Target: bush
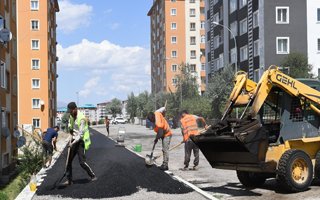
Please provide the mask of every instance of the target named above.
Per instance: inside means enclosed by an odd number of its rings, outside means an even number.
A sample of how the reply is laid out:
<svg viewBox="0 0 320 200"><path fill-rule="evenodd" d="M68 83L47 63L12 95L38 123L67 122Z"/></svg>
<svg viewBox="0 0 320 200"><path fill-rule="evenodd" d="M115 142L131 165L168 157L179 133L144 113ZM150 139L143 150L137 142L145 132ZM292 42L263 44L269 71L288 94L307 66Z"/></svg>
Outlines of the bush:
<svg viewBox="0 0 320 200"><path fill-rule="evenodd" d="M1 200L5 200L9 199L7 195L5 193L1 192L0 193L0 198Z"/></svg>
<svg viewBox="0 0 320 200"><path fill-rule="evenodd" d="M94 121L90 124L92 125L96 125L96 121Z"/></svg>
<svg viewBox="0 0 320 200"><path fill-rule="evenodd" d="M99 124L104 124L104 120L102 119L100 119L98 123Z"/></svg>
<svg viewBox="0 0 320 200"><path fill-rule="evenodd" d="M25 181L29 181L30 176L33 174L37 173L42 168L43 160L43 153L41 142L34 140L27 145L21 148L21 150L23 153L19 160L19 164L18 168L21 173L22 179Z"/></svg>

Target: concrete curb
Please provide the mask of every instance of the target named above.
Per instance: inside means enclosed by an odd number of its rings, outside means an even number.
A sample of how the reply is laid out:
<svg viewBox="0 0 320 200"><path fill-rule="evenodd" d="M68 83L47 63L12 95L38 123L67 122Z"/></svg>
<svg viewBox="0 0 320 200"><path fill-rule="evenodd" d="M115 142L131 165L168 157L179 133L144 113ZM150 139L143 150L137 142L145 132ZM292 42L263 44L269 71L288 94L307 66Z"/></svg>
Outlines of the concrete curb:
<svg viewBox="0 0 320 200"><path fill-rule="evenodd" d="M174 173L168 170L166 171L164 171L174 179L182 183L183 183L191 188L195 191L197 192L206 198L212 200L219 200L213 196L205 191L204 191L195 185L176 175L174 175ZM144 159L146 158L142 156L142 155L136 152L131 149L124 146L124 148L125 148L131 152ZM117 142L117 141L109 137L109 139L113 140L116 144ZM154 164L159 167L160 165L158 164Z"/></svg>
<svg viewBox="0 0 320 200"><path fill-rule="evenodd" d="M52 158L51 166L48 168L42 168L36 175L37 183L37 187L40 186L47 174L47 170L51 168L55 163L62 153L62 151L57 151L59 152L55 152ZM27 185L20 193L16 198L15 200L32 200L32 199L36 192L30 190L29 184L27 184ZM64 141L63 141L61 145L59 145L59 149L64 149L68 143L68 138Z"/></svg>

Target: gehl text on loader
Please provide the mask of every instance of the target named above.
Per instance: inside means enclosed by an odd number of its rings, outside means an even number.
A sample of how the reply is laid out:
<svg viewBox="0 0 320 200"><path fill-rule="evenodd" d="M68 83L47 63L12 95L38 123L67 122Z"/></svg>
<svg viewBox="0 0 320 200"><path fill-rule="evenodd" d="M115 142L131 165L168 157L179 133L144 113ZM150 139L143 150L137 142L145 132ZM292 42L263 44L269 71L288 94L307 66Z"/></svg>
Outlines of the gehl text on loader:
<svg viewBox="0 0 320 200"><path fill-rule="evenodd" d="M291 192L298 192L306 190L310 185L313 178L320 179L320 134L319 130L320 118L320 92L304 83L283 73L275 66L271 66L264 72L258 84L247 78L246 72L238 72L235 77L235 85L228 100L222 119L205 132L199 135L191 137L192 139L199 147L213 168L236 170L238 178L243 185L247 187L259 187L269 178L275 178L282 187ZM240 116L239 118L234 117L236 108L239 110Z"/></svg>

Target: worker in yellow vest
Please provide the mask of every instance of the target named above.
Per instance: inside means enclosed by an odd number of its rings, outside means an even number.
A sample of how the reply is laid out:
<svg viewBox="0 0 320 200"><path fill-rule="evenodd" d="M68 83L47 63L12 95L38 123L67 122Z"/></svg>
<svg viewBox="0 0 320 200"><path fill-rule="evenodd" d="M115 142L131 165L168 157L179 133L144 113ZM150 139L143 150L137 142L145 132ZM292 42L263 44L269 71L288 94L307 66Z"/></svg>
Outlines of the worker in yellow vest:
<svg viewBox="0 0 320 200"><path fill-rule="evenodd" d="M68 112L70 112L69 125L69 129L72 136L71 144L70 142L69 145L70 150L67 163L67 178L68 180L63 184L66 185L71 185L72 183L72 162L76 154L78 154L79 162L81 166L87 173L90 177L91 181L93 181L97 180L97 178L93 171L87 163L86 160L85 152L89 149L91 143L90 138L90 134L87 120L84 115L80 112L79 113L75 102L70 102L67 107L68 107Z"/></svg>
<svg viewBox="0 0 320 200"><path fill-rule="evenodd" d="M199 116L189 114L188 111L185 110L180 113L181 118L180 123L181 121L181 128L183 137L183 141L185 144L185 153L184 166L185 167L180 170L188 170L191 154L192 150L194 154L194 165L191 169L196 171L199 163L199 149L195 143L190 139L190 136L199 134L199 122L204 128L208 128L207 127L205 120L201 117L197 117Z"/></svg>

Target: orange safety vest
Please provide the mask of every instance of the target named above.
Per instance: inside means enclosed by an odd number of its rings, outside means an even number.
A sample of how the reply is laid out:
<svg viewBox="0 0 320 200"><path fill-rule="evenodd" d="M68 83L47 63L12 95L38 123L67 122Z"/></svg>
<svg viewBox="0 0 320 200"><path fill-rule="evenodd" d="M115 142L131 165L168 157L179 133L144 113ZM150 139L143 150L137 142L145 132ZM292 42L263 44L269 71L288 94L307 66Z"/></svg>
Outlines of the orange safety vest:
<svg viewBox="0 0 320 200"><path fill-rule="evenodd" d="M156 111L154 114L155 114L155 125L154 130L157 134L158 133L158 129L161 128L164 130L164 137L166 137L172 135L172 133L170 129L169 125L167 121L163 116L162 113Z"/></svg>
<svg viewBox="0 0 320 200"><path fill-rule="evenodd" d="M187 114L181 120L180 119L183 132L183 137L184 141L187 141L191 135L198 135L199 133L198 129L197 118L193 115Z"/></svg>

